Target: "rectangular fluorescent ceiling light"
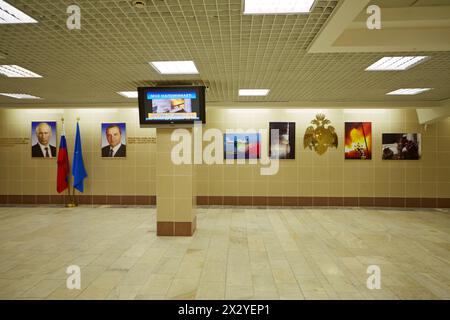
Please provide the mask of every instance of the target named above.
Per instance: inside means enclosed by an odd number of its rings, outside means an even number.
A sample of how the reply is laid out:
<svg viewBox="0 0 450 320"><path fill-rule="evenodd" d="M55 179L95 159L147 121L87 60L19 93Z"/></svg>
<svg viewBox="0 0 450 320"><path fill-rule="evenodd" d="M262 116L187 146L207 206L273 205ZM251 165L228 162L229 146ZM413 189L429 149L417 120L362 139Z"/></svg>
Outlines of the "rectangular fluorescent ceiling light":
<svg viewBox="0 0 450 320"><path fill-rule="evenodd" d="M26 94L20 94L4 93L0 93L0 95L1 95L17 99L42 99L42 98Z"/></svg>
<svg viewBox="0 0 450 320"><path fill-rule="evenodd" d="M171 75L182 74L198 74L199 72L195 65L194 61L157 61L155 62L150 62L150 64L155 70L161 74Z"/></svg>
<svg viewBox="0 0 450 320"><path fill-rule="evenodd" d="M0 65L0 74L2 74L6 76L6 77L19 78L41 78L42 76L26 69L16 65Z"/></svg>
<svg viewBox="0 0 450 320"><path fill-rule="evenodd" d="M404 57L385 57L379 60L367 68L366 71L401 71L409 69L425 61L429 56L406 56Z"/></svg>
<svg viewBox="0 0 450 320"><path fill-rule="evenodd" d="M228 109L229 112L234 113L252 113L250 114L259 113L267 113L270 111L266 109L257 108L253 108L251 109Z"/></svg>
<svg viewBox="0 0 450 320"><path fill-rule="evenodd" d="M412 88L410 89L399 89L386 94L388 95L415 95L431 90L431 88Z"/></svg>
<svg viewBox="0 0 450 320"><path fill-rule="evenodd" d="M244 14L285 14L306 13L310 12L315 0L245 0L244 5Z"/></svg>
<svg viewBox="0 0 450 320"><path fill-rule="evenodd" d="M38 22L23 12L14 7L6 2L2 0L0 0L0 24L9 24L32 23L36 23Z"/></svg>
<svg viewBox="0 0 450 320"><path fill-rule="evenodd" d="M267 96L270 90L268 89L240 89L239 92L239 96Z"/></svg>
<svg viewBox="0 0 450 320"><path fill-rule="evenodd" d="M138 92L136 91L123 91L121 92L116 92L119 94L127 98L138 98Z"/></svg>

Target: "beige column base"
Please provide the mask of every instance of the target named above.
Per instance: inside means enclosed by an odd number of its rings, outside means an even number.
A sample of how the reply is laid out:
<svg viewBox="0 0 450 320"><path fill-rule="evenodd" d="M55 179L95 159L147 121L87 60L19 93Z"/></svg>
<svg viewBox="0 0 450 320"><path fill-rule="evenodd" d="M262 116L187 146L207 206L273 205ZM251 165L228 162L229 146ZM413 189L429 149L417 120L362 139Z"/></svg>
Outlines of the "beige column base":
<svg viewBox="0 0 450 320"><path fill-rule="evenodd" d="M195 216L193 222L171 222L157 221L157 236L192 236L196 229L196 218Z"/></svg>

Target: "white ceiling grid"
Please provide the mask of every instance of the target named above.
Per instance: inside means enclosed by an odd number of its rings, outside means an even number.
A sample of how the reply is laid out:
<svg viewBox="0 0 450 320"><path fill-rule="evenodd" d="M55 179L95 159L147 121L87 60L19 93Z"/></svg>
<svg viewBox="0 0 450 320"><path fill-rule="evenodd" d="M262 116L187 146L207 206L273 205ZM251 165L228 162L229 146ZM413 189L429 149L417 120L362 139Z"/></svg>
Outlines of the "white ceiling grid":
<svg viewBox="0 0 450 320"><path fill-rule="evenodd" d="M115 92L132 91L138 86L173 83L206 84L211 87L206 98L209 102L283 101L395 101L399 98L384 95L398 88L431 87L435 89L421 95L401 98L415 100L441 100L449 98L450 70L450 52L417 53L413 55L429 55L433 58L405 72L365 72L367 67L387 54L371 53L309 54L305 51L341 0L318 0L311 14L289 15L242 15L242 0L149 0L143 9L134 8L128 0L78 0L82 15L81 30L67 30L66 25L66 9L74 1L58 0L8 0L11 4L38 20L38 25L0 25L0 50L5 57L0 64L15 64L41 74L43 79L15 79L0 77L0 92L25 93L40 96L45 100L29 102L33 104L57 104L116 103L130 101ZM200 75L170 76L159 75L147 62L166 60L194 60ZM238 88L271 88L268 97L238 97ZM5 97L0 97L0 106L7 106L21 102ZM406 54L393 52L389 56Z"/></svg>

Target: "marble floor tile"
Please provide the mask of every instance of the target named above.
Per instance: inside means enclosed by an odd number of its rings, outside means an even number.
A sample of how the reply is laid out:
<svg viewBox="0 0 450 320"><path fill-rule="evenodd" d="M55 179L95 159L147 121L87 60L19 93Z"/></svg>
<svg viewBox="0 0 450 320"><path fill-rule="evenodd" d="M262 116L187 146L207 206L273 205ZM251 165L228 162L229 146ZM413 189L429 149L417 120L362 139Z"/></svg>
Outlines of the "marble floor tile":
<svg viewBox="0 0 450 320"><path fill-rule="evenodd" d="M225 299L230 300L245 300L252 299L254 295L254 290L252 286L226 286Z"/></svg>
<svg viewBox="0 0 450 320"><path fill-rule="evenodd" d="M155 208L147 207L81 206L73 210L53 206L35 207L0 207L0 299L275 299L352 299L450 299L450 216L448 211L418 209L306 208L200 207L197 211L197 230L193 237L157 237L155 229L156 213ZM81 290L70 290L66 288L67 268L70 264L79 266L81 273ZM374 266L379 267L381 274L381 289L367 289L368 269Z"/></svg>
<svg viewBox="0 0 450 320"><path fill-rule="evenodd" d="M198 300L221 300L225 299L225 282L223 281L217 282L211 281L201 281L198 287L197 292L195 299Z"/></svg>

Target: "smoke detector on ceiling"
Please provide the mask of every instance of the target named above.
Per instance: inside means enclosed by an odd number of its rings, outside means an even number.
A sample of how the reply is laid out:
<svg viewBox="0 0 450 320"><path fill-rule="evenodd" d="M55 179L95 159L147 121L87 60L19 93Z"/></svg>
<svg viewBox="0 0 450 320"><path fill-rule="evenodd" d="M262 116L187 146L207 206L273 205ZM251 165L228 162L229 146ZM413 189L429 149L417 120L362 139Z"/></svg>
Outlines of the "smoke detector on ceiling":
<svg viewBox="0 0 450 320"><path fill-rule="evenodd" d="M132 0L131 2L133 6L140 9L140 8L144 8L146 5L146 1L144 0Z"/></svg>

